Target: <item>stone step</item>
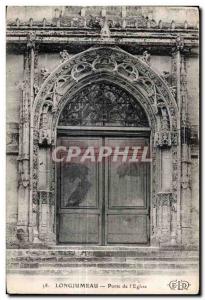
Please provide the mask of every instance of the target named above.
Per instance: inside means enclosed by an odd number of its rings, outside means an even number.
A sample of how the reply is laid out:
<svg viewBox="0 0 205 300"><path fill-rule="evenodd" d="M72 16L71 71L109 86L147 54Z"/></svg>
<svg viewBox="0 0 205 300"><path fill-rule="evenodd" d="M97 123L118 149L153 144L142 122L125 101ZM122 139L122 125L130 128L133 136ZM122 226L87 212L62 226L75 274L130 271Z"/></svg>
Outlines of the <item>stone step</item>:
<svg viewBox="0 0 205 300"><path fill-rule="evenodd" d="M110 269L112 268L131 269L129 268L136 269L177 269L175 268L182 269L194 269L198 267L198 264L194 263L174 263L176 262L168 263L137 263L133 264L129 263L118 263L114 262L110 263L61 263L24 263L20 262L22 263L12 263L8 265L9 270L10 269L15 268L29 268L27 269L34 268L45 268L49 269L68 268L106 268Z"/></svg>
<svg viewBox="0 0 205 300"><path fill-rule="evenodd" d="M146 258L184 258L198 258L198 251L180 251L172 250L174 251L162 250L153 250L142 251L140 248L136 250L116 250L118 251L112 250L113 251L105 250L76 250L41 250L25 249L21 250L17 249L7 250L7 257L34 257L32 258L39 257L92 257L96 258L99 257L103 258L112 257L132 257L141 258L139 257Z"/></svg>
<svg viewBox="0 0 205 300"><path fill-rule="evenodd" d="M53 276L57 277L64 276L68 279L74 277L72 276L77 276L81 277L89 273L89 276L99 276L97 275L103 276L122 277L123 275L123 279L125 279L127 275L129 279L131 275L132 276L157 275L175 275L173 276L181 275L190 274L190 269L120 269L112 269L102 269L98 268L94 267L96 268L89 268L89 270L84 269L80 268L55 269L17 269L11 269L7 271L7 273L22 275L29 275L33 276L36 275L49 276ZM198 274L198 269L193 269L195 270L191 270L192 274L194 273Z"/></svg>
<svg viewBox="0 0 205 300"><path fill-rule="evenodd" d="M136 249L108 250L103 249L95 250L84 250L80 249L70 250L62 249L42 250L32 249L14 249L7 251L7 270L12 273L27 274L42 274L66 276L70 274L87 273L95 274L97 273L117 275L121 274L134 275L165 274L170 274L171 271L174 274L180 274L192 272L198 272L198 251L185 251L153 249L146 248L147 252L141 248Z"/></svg>
<svg viewBox="0 0 205 300"><path fill-rule="evenodd" d="M173 260L176 262L181 262L198 261L197 257L188 258L188 257L179 258L179 257L174 258L172 257L164 257L132 257L75 257L53 256L37 256L39 257L33 256L19 256L15 257L13 256L9 258L8 257L8 261L13 262L26 262L24 263L31 262L65 262L63 263L72 262L83 262L81 263L88 262L113 262L111 261L120 262L141 262L145 263L154 262L162 262L160 263L167 262L172 262Z"/></svg>

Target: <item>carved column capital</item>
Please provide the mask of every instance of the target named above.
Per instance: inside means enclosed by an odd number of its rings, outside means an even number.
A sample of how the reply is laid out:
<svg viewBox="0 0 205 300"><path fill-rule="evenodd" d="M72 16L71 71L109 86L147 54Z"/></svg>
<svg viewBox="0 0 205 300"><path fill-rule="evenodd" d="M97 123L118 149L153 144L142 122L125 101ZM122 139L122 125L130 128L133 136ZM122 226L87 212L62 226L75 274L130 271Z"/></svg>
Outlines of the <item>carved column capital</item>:
<svg viewBox="0 0 205 300"><path fill-rule="evenodd" d="M178 141L179 135L178 131L158 131L160 132L156 132L155 135L154 143L155 147L164 148L173 146L177 146L178 145Z"/></svg>
<svg viewBox="0 0 205 300"><path fill-rule="evenodd" d="M157 194L156 203L158 207L160 207L164 206L171 207L172 204L176 202L176 196L175 198L172 192L160 192Z"/></svg>
<svg viewBox="0 0 205 300"><path fill-rule="evenodd" d="M47 191L45 191L41 190L43 191L38 191L39 203L42 204L49 204L52 193L53 192Z"/></svg>
<svg viewBox="0 0 205 300"><path fill-rule="evenodd" d="M154 143L155 147L159 147L162 148L167 147L171 147L171 132L169 131L159 131L161 132L156 132L155 135Z"/></svg>
<svg viewBox="0 0 205 300"><path fill-rule="evenodd" d="M39 144L42 145L50 145L52 144L51 131L50 129L45 129L41 128L39 132Z"/></svg>

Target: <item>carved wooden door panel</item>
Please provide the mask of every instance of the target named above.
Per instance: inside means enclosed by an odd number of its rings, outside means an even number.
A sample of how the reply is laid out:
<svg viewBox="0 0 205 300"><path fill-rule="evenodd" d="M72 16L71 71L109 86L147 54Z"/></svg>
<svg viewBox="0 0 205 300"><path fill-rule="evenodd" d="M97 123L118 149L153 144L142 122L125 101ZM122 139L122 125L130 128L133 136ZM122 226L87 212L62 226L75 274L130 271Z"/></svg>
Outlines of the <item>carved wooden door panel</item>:
<svg viewBox="0 0 205 300"><path fill-rule="evenodd" d="M88 147L93 147L95 152L94 156L97 156L97 152L102 143L102 138L92 138L84 137L74 138L70 137L68 138L61 138L59 141L59 145L67 148L74 147L79 147L81 150L81 154L75 157L69 162L61 162L58 166L58 198L59 196L58 203L58 240L60 243L83 244L102 244L102 239L101 231L102 217L102 164L94 162L88 159L82 162L82 157Z"/></svg>
<svg viewBox="0 0 205 300"><path fill-rule="evenodd" d="M123 156L124 147L141 146L149 143L148 138L130 137L126 138L116 137L63 137L59 139L59 145L68 149L73 146L81 148L81 153L69 162L64 161L58 164L58 235L58 243L83 244L110 245L115 244L147 244L149 241L149 171L150 173L149 163L141 162L130 162L133 153L128 152L125 162ZM115 159L113 154L105 158L101 161L98 161L99 150L101 146L109 146L113 149L119 148L119 154ZM95 161L93 158L82 161L82 157L88 147L94 147Z"/></svg>
<svg viewBox="0 0 205 300"><path fill-rule="evenodd" d="M112 147L114 149L119 149L119 153L117 157L110 156L105 164L105 217L106 231L105 244L147 244L149 240L149 181L150 163L142 161L143 152L144 146L149 145L149 140L144 138L105 138L105 144ZM139 154L133 156L133 151L124 151L127 146L130 150L133 147L139 147L136 153Z"/></svg>

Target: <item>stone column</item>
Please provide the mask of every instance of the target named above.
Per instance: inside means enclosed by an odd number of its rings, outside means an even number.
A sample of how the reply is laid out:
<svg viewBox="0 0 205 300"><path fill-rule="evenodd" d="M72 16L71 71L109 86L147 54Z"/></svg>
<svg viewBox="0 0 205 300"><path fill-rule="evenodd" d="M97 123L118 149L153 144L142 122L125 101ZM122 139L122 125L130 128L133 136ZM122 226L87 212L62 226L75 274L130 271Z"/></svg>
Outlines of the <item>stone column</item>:
<svg viewBox="0 0 205 300"><path fill-rule="evenodd" d="M34 36L32 32L28 36L27 48L26 48L24 56L24 78L22 86L22 100L20 110L19 140L18 173L19 171L18 192L18 210L17 233L17 237L21 242L25 242L32 241L30 238L31 234L30 213L31 209L30 204L30 113L32 104L33 90L33 83L34 61Z"/></svg>
<svg viewBox="0 0 205 300"><path fill-rule="evenodd" d="M174 237L176 231L175 241L176 239L176 245L181 246L181 186L181 182L180 184L181 176L181 122L180 118L181 112L181 101L180 78L180 73L181 53L180 51L184 44L180 37L177 37L175 46L172 50L172 54L171 77L171 87L173 94L174 92L176 102L178 107L179 115L177 122L177 130L176 134L175 139L178 145L174 147L172 152L173 154L173 190L175 191L175 195L176 201L173 205L172 209L173 211L172 224L171 224L173 232L172 234Z"/></svg>
<svg viewBox="0 0 205 300"><path fill-rule="evenodd" d="M53 176L53 167L51 159L52 155L52 105L45 102L42 108L40 119L39 137L38 144L38 163L37 170L38 184L37 188L38 192L38 224L37 229L38 233L38 237L37 241L41 243L51 243L55 242L54 227L54 208L55 202L53 201L54 193L53 187L55 179Z"/></svg>
<svg viewBox="0 0 205 300"><path fill-rule="evenodd" d="M191 225L191 160L190 137L190 125L188 120L187 111L187 92L186 69L186 59L184 55L181 55L181 69L180 80L181 102L181 206L182 210L181 214L182 218L181 222L182 230L182 245L189 246L191 241L191 230L192 232Z"/></svg>
<svg viewBox="0 0 205 300"><path fill-rule="evenodd" d="M178 155L177 146L178 148L178 135L176 130L171 130L168 116L168 112L165 104L161 103L162 104L158 104L158 129L155 135L155 145L158 149L158 160L157 164L158 170L158 184L156 197L157 219L157 239L160 246L176 246L177 244L176 208L177 197L176 192L179 184L174 185L175 163L174 165L175 157L175 151Z"/></svg>
<svg viewBox="0 0 205 300"><path fill-rule="evenodd" d="M179 126L180 130L179 135L179 150L180 156L178 159L178 164L180 165L180 169L178 170L180 181L180 189L178 192L179 197L177 203L177 229L178 233L177 240L178 245L188 245L191 239L191 191L190 187L191 173L190 166L191 168L190 151L190 126L188 121L187 110L187 98L186 65L186 60L185 55L186 51L183 38L179 35L176 40L176 46L173 53L172 68L172 72L173 84L176 88L176 99L178 106L180 118L179 121Z"/></svg>

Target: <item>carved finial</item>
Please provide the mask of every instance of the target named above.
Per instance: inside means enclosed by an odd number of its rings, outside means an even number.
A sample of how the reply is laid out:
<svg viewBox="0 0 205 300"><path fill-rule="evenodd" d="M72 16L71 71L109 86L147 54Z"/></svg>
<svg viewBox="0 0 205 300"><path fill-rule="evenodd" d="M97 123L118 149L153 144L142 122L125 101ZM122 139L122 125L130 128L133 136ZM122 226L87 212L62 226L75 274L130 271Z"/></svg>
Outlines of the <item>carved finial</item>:
<svg viewBox="0 0 205 300"><path fill-rule="evenodd" d="M122 28L126 28L126 21L127 20L123 19L122 24Z"/></svg>
<svg viewBox="0 0 205 300"><path fill-rule="evenodd" d="M18 17L16 20L16 26L19 27L20 25L20 19Z"/></svg>
<svg viewBox="0 0 205 300"><path fill-rule="evenodd" d="M29 26L32 27L33 25L33 18L30 18L29 21Z"/></svg>
<svg viewBox="0 0 205 300"><path fill-rule="evenodd" d="M175 23L172 19L171 25L171 29L174 30L175 28Z"/></svg>
<svg viewBox="0 0 205 300"><path fill-rule="evenodd" d="M151 28L151 22L148 18L147 23L147 28Z"/></svg>
<svg viewBox="0 0 205 300"><path fill-rule="evenodd" d="M163 24L161 19L158 24L159 29L162 29Z"/></svg>
<svg viewBox="0 0 205 300"><path fill-rule="evenodd" d="M126 13L127 15L126 10L126 6L122 6L121 10L121 14L122 18L126 18Z"/></svg>
<svg viewBox="0 0 205 300"><path fill-rule="evenodd" d="M62 11L61 11L57 8L56 7L55 12L56 26L59 27L61 26L61 23Z"/></svg>
<svg viewBox="0 0 205 300"><path fill-rule="evenodd" d="M102 17L106 17L106 8L102 8L101 15Z"/></svg>
<svg viewBox="0 0 205 300"><path fill-rule="evenodd" d="M142 60L148 64L149 65L150 64L150 60L151 56L148 52L149 51L144 51L143 54Z"/></svg>
<svg viewBox="0 0 205 300"><path fill-rule="evenodd" d="M82 9L81 7L81 13L80 11L81 17L85 17L85 14L86 10L84 6Z"/></svg>
<svg viewBox="0 0 205 300"><path fill-rule="evenodd" d="M187 29L188 27L188 22L186 20L184 23L184 29Z"/></svg>
<svg viewBox="0 0 205 300"><path fill-rule="evenodd" d="M102 38L106 37L110 37L110 31L109 26L107 20L107 18L104 18L103 24L101 28L101 37L104 37Z"/></svg>
<svg viewBox="0 0 205 300"><path fill-rule="evenodd" d="M60 11L57 7L55 10L55 17L57 20L60 16Z"/></svg>
<svg viewBox="0 0 205 300"><path fill-rule="evenodd" d="M45 29L46 25L46 18L43 18L43 26Z"/></svg>
<svg viewBox="0 0 205 300"><path fill-rule="evenodd" d="M184 46L184 38L180 35L178 35L176 39L176 46L177 50L183 50Z"/></svg>
<svg viewBox="0 0 205 300"><path fill-rule="evenodd" d="M61 23L60 19L58 19L56 23L56 26L59 27L60 27Z"/></svg>
<svg viewBox="0 0 205 300"><path fill-rule="evenodd" d="M70 57L69 52L68 54L67 50L64 50L60 52L60 57L63 59L61 61L63 62L69 59Z"/></svg>

